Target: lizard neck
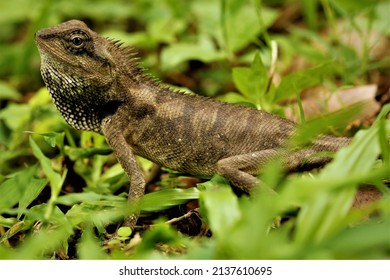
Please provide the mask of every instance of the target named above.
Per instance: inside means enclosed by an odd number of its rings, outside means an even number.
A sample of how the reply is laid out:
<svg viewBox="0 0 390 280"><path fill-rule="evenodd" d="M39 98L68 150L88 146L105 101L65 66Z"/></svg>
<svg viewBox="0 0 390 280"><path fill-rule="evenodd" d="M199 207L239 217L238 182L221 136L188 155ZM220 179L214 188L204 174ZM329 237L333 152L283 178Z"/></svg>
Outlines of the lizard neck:
<svg viewBox="0 0 390 280"><path fill-rule="evenodd" d="M97 86L95 82L92 80L75 75L70 75L65 72L60 70L48 63L43 63L41 69L42 76L54 103L56 107L69 125L76 129L100 132L101 114L100 109L109 101L105 93L110 90L111 85L110 83Z"/></svg>
<svg viewBox="0 0 390 280"><path fill-rule="evenodd" d="M115 90L111 91L116 95L110 97L110 99L121 100L126 106L127 113L131 116L138 120L154 111L153 107L156 108L164 97L171 98L175 98L178 93L166 86L162 85L152 77L144 73L143 69L139 68L136 64L131 63L120 70L120 74L115 85Z"/></svg>

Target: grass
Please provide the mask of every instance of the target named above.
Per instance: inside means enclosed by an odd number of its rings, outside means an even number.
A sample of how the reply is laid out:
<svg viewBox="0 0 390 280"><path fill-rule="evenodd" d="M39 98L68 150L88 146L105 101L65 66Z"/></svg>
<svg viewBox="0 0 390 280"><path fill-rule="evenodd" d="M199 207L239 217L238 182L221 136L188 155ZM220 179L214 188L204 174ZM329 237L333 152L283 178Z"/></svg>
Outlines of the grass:
<svg viewBox="0 0 390 280"><path fill-rule="evenodd" d="M389 105L383 105L374 120L367 118L346 129L358 117L359 105L310 120L305 114L302 100L314 94L313 88L320 87L329 93L321 104L327 114L333 109L326 101L339 90L374 83L378 84L377 99L386 100L387 84L390 63L381 39L388 35L389 19L384 11L390 9L389 1L274 1L204 0L183 2L179 1L136 1L126 4L115 1L82 1L76 5L70 1L41 1L32 6L25 0L7 2L1 11L2 29L0 33L0 247L0 259L283 259L388 259L390 255L390 195L388 186L390 177L390 151L388 140L390 134ZM138 206L143 213L135 233L121 227L118 238L107 243L107 233L113 232L123 217L135 211L135 206L126 204L128 180L101 135L72 130L62 119L54 107L39 75L39 57L32 38L37 29L58 23L70 18L84 19L99 32L139 48L144 66L163 81L188 90L225 101L263 109L283 116L287 108L297 103L299 109L296 116L301 126L294 145L304 143L321 133L347 134L353 136L352 144L334 155L334 160L323 169L285 176L278 162L270 163L261 177L262 185L252 196L237 195L226 180L220 177L193 179L163 168L162 175L148 185L146 196ZM355 198L368 185L379 198L356 207ZM140 158L140 165L147 174L152 163Z"/></svg>

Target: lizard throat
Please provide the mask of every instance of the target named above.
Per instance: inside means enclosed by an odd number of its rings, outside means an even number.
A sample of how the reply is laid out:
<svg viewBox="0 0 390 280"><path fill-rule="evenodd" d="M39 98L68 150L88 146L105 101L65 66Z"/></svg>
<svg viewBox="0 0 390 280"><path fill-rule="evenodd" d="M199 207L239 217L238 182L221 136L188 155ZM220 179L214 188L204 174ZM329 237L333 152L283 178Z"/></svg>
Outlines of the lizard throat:
<svg viewBox="0 0 390 280"><path fill-rule="evenodd" d="M90 85L88 81L81 79L74 75L66 75L61 71L57 71L49 66L48 65L41 67L42 77L48 89L54 104L65 120L69 125L76 129L81 130L100 132L100 128L103 116L100 113L100 109L104 106L105 102L103 98L105 91L93 85Z"/></svg>

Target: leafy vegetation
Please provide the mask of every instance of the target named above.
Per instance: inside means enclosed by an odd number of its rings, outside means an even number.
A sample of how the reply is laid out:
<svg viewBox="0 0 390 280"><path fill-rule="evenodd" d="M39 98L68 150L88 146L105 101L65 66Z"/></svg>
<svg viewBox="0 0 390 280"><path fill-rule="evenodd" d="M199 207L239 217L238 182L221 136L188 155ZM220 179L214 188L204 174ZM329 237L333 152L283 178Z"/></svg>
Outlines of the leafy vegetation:
<svg viewBox="0 0 390 280"><path fill-rule="evenodd" d="M388 259L390 255L390 149L388 140L390 133L389 108L389 79L390 61L388 40L390 3L386 1L322 0L259 0L135 1L43 1L16 0L2 2L0 12L0 174L0 259L122 259L126 258L235 259ZM355 135L352 144L334 155L334 160L321 170L284 175L278 162L271 162L261 177L262 184L254 195L236 194L224 177L190 178L166 169L147 186L147 194L139 205L127 205L126 200L128 180L101 135L73 130L65 123L53 106L39 75L39 57L33 38L34 31L73 18L85 20L94 30L133 46L139 50L144 66L160 79L177 87L222 100L259 108L297 120L302 125L291 146L302 145L320 133ZM376 84L374 94L363 98L365 106L347 106L345 89L353 90L368 84ZM138 226L133 233L127 228L120 228L115 240L107 240L122 219L138 208L143 212ZM361 203L357 200L367 188L371 190L369 202ZM140 158L139 163L149 177L151 163ZM307 111L307 104L321 108L314 114ZM371 106L369 117L358 113L367 106ZM360 92L352 97L354 103L362 101ZM333 103L335 98L342 101L340 106Z"/></svg>

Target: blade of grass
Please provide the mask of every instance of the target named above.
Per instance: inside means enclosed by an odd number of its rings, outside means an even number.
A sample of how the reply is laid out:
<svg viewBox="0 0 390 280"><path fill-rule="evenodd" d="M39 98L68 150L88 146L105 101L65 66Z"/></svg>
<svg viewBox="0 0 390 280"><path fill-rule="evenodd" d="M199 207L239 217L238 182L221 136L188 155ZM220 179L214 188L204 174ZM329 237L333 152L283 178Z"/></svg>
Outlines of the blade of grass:
<svg viewBox="0 0 390 280"><path fill-rule="evenodd" d="M43 170L50 183L51 191L51 196L49 200L46 215L45 214L46 219L49 219L51 215L55 202L59 195L67 173L67 169L64 167L62 176L56 172L55 172L53 168L50 160L43 154L41 150L32 138L30 136L29 140L34 156L38 159Z"/></svg>

